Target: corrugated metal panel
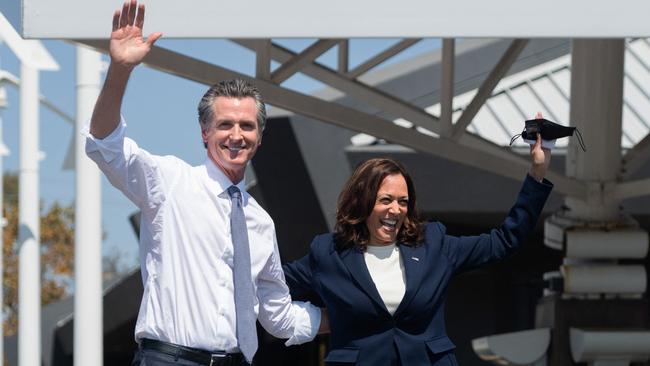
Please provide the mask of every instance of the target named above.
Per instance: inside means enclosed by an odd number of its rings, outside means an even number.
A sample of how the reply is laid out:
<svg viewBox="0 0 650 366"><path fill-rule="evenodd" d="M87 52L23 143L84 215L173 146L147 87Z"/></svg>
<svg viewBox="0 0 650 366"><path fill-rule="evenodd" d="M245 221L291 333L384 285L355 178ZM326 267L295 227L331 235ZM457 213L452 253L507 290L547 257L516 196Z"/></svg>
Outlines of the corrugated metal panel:
<svg viewBox="0 0 650 366"><path fill-rule="evenodd" d="M532 118L537 111L541 111L546 118L564 125L569 125L570 71L570 54L501 79L493 94L479 112L471 124L482 137L502 146L508 145L510 136L521 132L523 119ZM623 126L622 147L631 148L650 132L650 69L650 44L644 39L628 40L625 64ZM455 121L460 115L460 110L469 103L476 90L455 97L454 105L459 111L454 114ZM558 147L565 147L569 140L564 138L558 142ZM514 146L524 146L524 141L518 140ZM439 105L430 110L439 110Z"/></svg>
<svg viewBox="0 0 650 366"><path fill-rule="evenodd" d="M498 84L493 93L468 127L468 131L475 133L490 141L502 146L507 146L512 136L521 132L523 128L523 120L532 118L537 111L541 111L545 117L563 125L569 125L571 62L571 55L566 55L503 78ZM645 39L628 40L625 61L624 99L622 146L626 149L631 148L650 132L650 64L650 42ZM454 108L453 121L457 121L476 93L477 89L455 96L453 103ZM440 115L440 104L435 104L425 109L430 113ZM560 139L556 146L560 148L567 146L569 139ZM519 147L527 145L519 138L512 146ZM407 121L399 120L402 125Z"/></svg>

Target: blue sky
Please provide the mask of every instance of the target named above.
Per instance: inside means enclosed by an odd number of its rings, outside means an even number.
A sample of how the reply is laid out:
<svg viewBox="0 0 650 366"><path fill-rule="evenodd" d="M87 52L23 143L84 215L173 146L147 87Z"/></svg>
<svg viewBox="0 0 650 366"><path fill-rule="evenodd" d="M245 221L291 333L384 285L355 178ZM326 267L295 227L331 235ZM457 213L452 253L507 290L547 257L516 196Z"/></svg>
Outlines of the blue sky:
<svg viewBox="0 0 650 366"><path fill-rule="evenodd" d="M207 86L139 66L135 71L129 83L122 110L128 125L127 134L142 147L155 154L178 156L191 164L199 164L205 160L205 151L201 142L196 110L197 104ZM73 126L45 108L40 107L40 148L47 156L40 162L40 192L43 205L47 207L56 201L70 205L74 199L74 172L61 170L66 152L73 134ZM106 235L103 245L103 253L121 253L124 267L137 265L137 240L128 221L128 216L138 209L103 178L102 185L102 224ZM69 115L74 116L76 107L75 94L75 46L66 42L47 40L44 45L60 65L60 71L40 73L41 94ZM156 45L183 52L190 55L248 75L253 75L255 64L254 54L226 40L167 40L163 38ZM7 86L9 106L0 110L3 130L3 141L12 153L3 159L4 171L18 171L18 92L15 87ZM398 41L393 39L362 39L351 41L350 52L351 68ZM282 85L301 92L308 93L325 87L321 83L301 75L296 75ZM0 68L19 76L20 69L18 61L5 44L0 44ZM0 1L0 10L16 28L20 18L20 4L18 0ZM439 47L439 40L425 40L415 45L390 63ZM273 40L295 51L301 51L315 40L305 39ZM317 60L323 64L334 67L338 53L335 47ZM107 37L110 31L111 14L106 14ZM116 8L121 3L116 0Z"/></svg>

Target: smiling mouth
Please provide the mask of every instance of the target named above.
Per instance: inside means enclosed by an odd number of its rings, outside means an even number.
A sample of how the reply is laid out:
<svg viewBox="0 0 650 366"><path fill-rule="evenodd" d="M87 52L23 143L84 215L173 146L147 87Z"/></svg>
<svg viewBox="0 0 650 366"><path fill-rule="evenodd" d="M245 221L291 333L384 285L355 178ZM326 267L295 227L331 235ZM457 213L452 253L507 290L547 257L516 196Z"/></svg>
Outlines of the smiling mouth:
<svg viewBox="0 0 650 366"><path fill-rule="evenodd" d="M398 220L396 219L381 219L380 222L383 225L381 226L385 228L389 231L395 231Z"/></svg>
<svg viewBox="0 0 650 366"><path fill-rule="evenodd" d="M222 148L227 150L233 153L238 153L240 151L245 148L245 146L235 147L228 146L224 145L222 145Z"/></svg>

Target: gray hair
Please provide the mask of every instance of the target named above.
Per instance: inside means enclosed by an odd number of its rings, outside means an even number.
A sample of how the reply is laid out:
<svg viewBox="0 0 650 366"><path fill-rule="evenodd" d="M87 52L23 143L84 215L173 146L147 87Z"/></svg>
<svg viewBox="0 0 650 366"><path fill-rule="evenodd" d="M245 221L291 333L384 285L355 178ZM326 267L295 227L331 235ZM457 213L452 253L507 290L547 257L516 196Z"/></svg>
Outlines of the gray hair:
<svg viewBox="0 0 650 366"><path fill-rule="evenodd" d="M209 90L204 94L198 106L198 114L199 120L202 130L207 129L210 125L214 118L213 106L217 97L237 98L238 99L250 97L254 99L257 109L257 121L260 133L264 130L266 122L266 108L261 94L255 85L243 79L233 79L231 80L225 80L211 86Z"/></svg>

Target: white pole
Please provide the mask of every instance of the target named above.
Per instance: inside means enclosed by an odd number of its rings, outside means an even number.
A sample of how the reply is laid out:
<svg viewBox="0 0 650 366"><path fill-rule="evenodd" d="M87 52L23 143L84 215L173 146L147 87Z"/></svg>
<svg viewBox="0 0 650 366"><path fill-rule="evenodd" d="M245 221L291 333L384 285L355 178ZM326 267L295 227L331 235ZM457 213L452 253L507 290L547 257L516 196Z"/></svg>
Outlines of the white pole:
<svg viewBox="0 0 650 366"><path fill-rule="evenodd" d="M85 154L85 139L80 136L81 129L90 118L101 87L100 83L102 63L100 54L84 47L77 46L77 113L75 137L76 188L75 221L75 274L74 321L74 365L103 365L103 334L101 232L101 186L100 173L97 167Z"/></svg>
<svg viewBox="0 0 650 366"><path fill-rule="evenodd" d="M579 130L592 147L587 154L580 151L575 139L571 139L567 153L566 166L567 176L587 182L596 187L598 194L590 197L585 201L570 197L565 198L566 205L570 208L566 214L579 220L594 221L617 220L621 215L620 203L617 199L601 198L600 188L616 182L620 173L622 149L621 145L623 106L623 92L625 43L625 39L573 39L572 44L571 91L570 120Z"/></svg>
<svg viewBox="0 0 650 366"><path fill-rule="evenodd" d="M6 224L6 220L3 214L4 200L3 202L4 194L4 178L3 161L4 151L0 151L0 337L2 338L0 341L0 362L4 363L4 296L3 289L4 279L3 275L4 267L4 260L3 256L4 248L4 228ZM7 103L5 87L0 86L0 150L4 145L2 134L2 119L1 110L5 108ZM2 41L0 38L0 48L2 45Z"/></svg>
<svg viewBox="0 0 650 366"><path fill-rule="evenodd" d="M7 151L0 151L0 284L4 284L4 259L3 255L4 249L4 227L6 226L7 222L3 214L4 200L4 179L3 158ZM0 362L4 363L4 296L3 285L0 285L0 337L2 338L0 342ZM2 119L1 110L7 107L6 90L0 85L0 149L4 150L3 147L5 146L2 133L3 124ZM0 38L0 46L2 46L2 41Z"/></svg>
<svg viewBox="0 0 650 366"><path fill-rule="evenodd" d="M0 284L4 284L3 280L4 260L3 256L4 242L4 228L6 225L6 220L3 214L3 203L4 187L3 182L4 178L3 159L6 151L0 151ZM0 286L0 315L2 316L0 319L0 333L2 339L0 341L0 362L3 362L4 358L4 329L3 325L4 321L4 299L3 286ZM2 120L1 110L5 108L6 104L5 93L4 87L0 86L0 149L4 150L4 144L2 132L3 125Z"/></svg>
<svg viewBox="0 0 650 366"><path fill-rule="evenodd" d="M38 126L39 114L39 78L37 69L21 64L21 80L19 108L20 112L20 126L19 141L20 145L19 170L19 229L18 242L20 247L19 252L19 270L18 359L18 366L39 366L41 362L41 330L40 308L41 297L40 238L38 163L39 130Z"/></svg>

